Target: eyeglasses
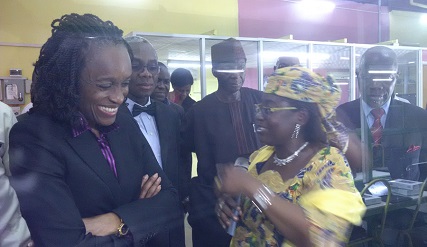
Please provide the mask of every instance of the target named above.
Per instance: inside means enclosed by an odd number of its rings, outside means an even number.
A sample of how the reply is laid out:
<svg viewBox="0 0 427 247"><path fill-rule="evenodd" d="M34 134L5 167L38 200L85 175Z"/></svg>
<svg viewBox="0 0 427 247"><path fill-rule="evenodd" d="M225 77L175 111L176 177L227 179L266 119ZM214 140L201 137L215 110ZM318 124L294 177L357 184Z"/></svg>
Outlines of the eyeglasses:
<svg viewBox="0 0 427 247"><path fill-rule="evenodd" d="M296 110L299 108L293 107L280 107L276 108L270 107L266 107L260 104L255 104L255 110L256 114L261 113L263 116L267 116L272 113L277 111L286 110Z"/></svg>
<svg viewBox="0 0 427 247"><path fill-rule="evenodd" d="M139 72L143 72L145 68L147 71L153 75L158 74L159 72L159 66L157 64L153 64L143 65L138 61L132 61L132 70Z"/></svg>

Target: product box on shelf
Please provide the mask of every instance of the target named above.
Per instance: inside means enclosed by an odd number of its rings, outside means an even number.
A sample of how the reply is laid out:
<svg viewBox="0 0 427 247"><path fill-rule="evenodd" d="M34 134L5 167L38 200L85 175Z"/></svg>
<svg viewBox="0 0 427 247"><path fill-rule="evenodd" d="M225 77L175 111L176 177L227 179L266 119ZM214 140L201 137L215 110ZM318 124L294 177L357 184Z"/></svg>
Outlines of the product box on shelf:
<svg viewBox="0 0 427 247"><path fill-rule="evenodd" d="M397 179L389 181L390 186L393 188L403 189L410 190L417 190L419 191L422 185L422 182L409 180L401 179Z"/></svg>
<svg viewBox="0 0 427 247"><path fill-rule="evenodd" d="M362 199L363 199L364 202L366 206L377 204L381 203L382 201L380 197L375 196L368 194L364 194Z"/></svg>
<svg viewBox="0 0 427 247"><path fill-rule="evenodd" d="M419 194L419 189L415 190L402 189L394 187L391 187L391 190L393 194L407 196L415 196Z"/></svg>

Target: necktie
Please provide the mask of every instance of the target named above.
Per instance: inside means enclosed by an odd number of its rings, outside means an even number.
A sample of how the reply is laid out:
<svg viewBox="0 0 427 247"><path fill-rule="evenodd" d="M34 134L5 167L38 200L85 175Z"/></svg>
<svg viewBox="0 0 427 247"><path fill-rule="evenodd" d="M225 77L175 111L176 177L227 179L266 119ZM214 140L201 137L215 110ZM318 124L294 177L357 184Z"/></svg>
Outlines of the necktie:
<svg viewBox="0 0 427 247"><path fill-rule="evenodd" d="M381 123L381 118L385 113L385 112L383 108L378 108L371 110L371 113L374 117L374 122L370 129L372 134L374 144L378 146L381 142L382 134L383 127Z"/></svg>
<svg viewBox="0 0 427 247"><path fill-rule="evenodd" d="M153 116L155 115L155 110L156 110L154 101L151 104L146 107L138 106L140 105L134 104L134 105L132 109L132 114L134 118L143 112L145 112L150 115Z"/></svg>

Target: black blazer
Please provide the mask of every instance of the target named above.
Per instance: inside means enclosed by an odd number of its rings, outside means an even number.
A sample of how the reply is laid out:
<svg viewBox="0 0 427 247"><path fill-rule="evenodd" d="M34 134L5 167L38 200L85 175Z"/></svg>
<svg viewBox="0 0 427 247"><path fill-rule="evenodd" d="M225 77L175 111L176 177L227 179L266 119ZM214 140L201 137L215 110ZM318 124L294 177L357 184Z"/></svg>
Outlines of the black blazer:
<svg viewBox="0 0 427 247"><path fill-rule="evenodd" d="M101 151L93 134L88 131L74 138L70 127L54 121L50 117L35 113L29 115L26 119L15 124L10 133L10 163L12 174L12 183L18 195L22 213L27 223L36 246L141 246L156 233L181 222L182 216L176 191L159 166L149 145L128 113L120 108L116 121L120 128L106 135L116 162L118 178L115 177ZM120 238L113 235L102 237L86 234L82 218L108 213L113 211L128 225L133 237ZM142 176L146 174L152 175L157 172L162 177L161 192L151 199L139 199Z"/></svg>
<svg viewBox="0 0 427 247"><path fill-rule="evenodd" d="M388 167L391 174L392 178L408 178L417 179L418 175L418 171L412 171L412 174L408 174L406 169L409 165L420 162L427 161L427 112L422 108L396 100L392 99L386 120L381 141L381 144L384 149L384 165ZM337 109L337 118L349 128L356 131L360 134L361 123L365 124L368 131L369 143L372 143L372 136L365 117L361 122L360 111L360 99L340 105ZM415 151L410 150L411 146L420 147Z"/></svg>
<svg viewBox="0 0 427 247"><path fill-rule="evenodd" d="M178 190L181 200L188 196L188 186L191 175L191 160L185 159L183 158L181 150L181 138L180 134L181 124L181 117L178 112L174 110L171 106L152 99L156 106L155 118L156 122L156 126L159 134L160 148L163 170L172 183ZM128 111L130 116L131 116L130 110Z"/></svg>
<svg viewBox="0 0 427 247"><path fill-rule="evenodd" d="M166 174L173 184L178 190L181 200L188 196L188 186L191 176L191 169L188 169L189 165L191 168L191 163L188 163L188 160L184 160L181 151L181 138L180 134L181 124L181 116L169 106L159 102L156 102L156 116L155 114L156 123L159 135L163 169Z"/></svg>
<svg viewBox="0 0 427 247"><path fill-rule="evenodd" d="M180 131L181 121L179 113L170 106L158 101L152 100L152 102L155 102L156 108L155 115L156 125L159 135L163 171L178 191L181 202L184 198L188 196L188 189L191 176L191 155L189 160L181 151L180 145L181 147ZM180 225L168 231L164 231L156 235L149 243L153 246L170 246L176 247L185 246L184 220ZM126 112L131 116L130 110ZM141 138L145 138L141 132Z"/></svg>

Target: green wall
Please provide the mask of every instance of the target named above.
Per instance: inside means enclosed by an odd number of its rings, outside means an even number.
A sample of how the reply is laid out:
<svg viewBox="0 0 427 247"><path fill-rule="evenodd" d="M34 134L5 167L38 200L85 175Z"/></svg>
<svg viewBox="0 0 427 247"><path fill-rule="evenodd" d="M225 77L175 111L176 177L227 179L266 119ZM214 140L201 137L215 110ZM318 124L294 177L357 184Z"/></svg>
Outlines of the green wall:
<svg viewBox="0 0 427 247"><path fill-rule="evenodd" d="M238 36L238 11L237 0L195 0L191 1L159 0L154 1L144 0L0 0L0 76L9 76L9 68L22 68L24 76L30 78L32 71L32 64L37 59L40 47L50 35L51 30L50 25L53 20L67 13L91 13L97 15L102 19L111 21L122 29L125 35L131 31L165 33L194 34L202 34L215 29L218 36ZM14 45L28 45L29 43L37 47L22 47ZM25 103L30 102L27 94Z"/></svg>

